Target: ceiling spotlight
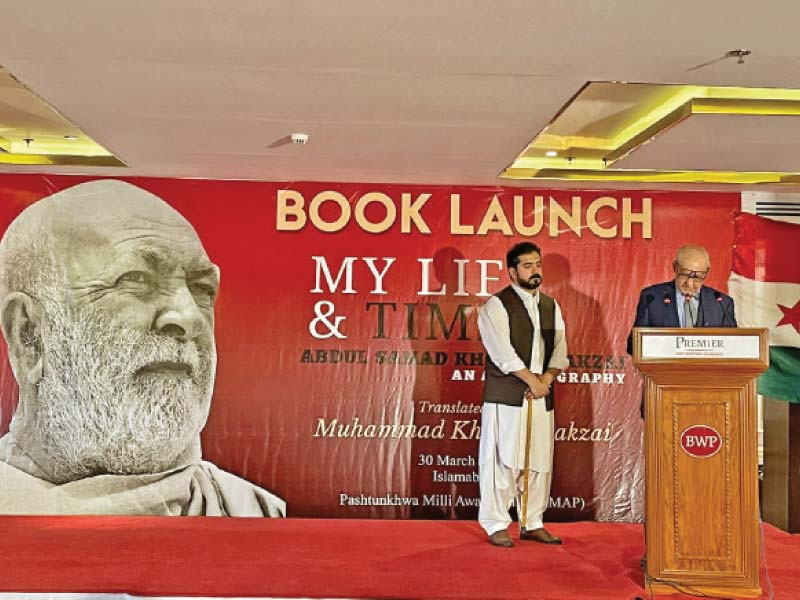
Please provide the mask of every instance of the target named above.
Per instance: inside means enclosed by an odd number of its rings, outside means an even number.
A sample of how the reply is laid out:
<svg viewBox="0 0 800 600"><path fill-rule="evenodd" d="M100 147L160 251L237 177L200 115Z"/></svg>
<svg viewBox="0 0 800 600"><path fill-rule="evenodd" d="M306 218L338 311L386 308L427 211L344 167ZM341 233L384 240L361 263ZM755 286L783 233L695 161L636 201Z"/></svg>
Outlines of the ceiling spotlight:
<svg viewBox="0 0 800 600"><path fill-rule="evenodd" d="M309 135L306 133L296 132L298 133L291 133L290 138L292 143L295 144L303 145L307 143L309 139Z"/></svg>
<svg viewBox="0 0 800 600"><path fill-rule="evenodd" d="M553 150L549 150L545 152L545 156L550 157L555 157L558 155L557 151Z"/></svg>
<svg viewBox="0 0 800 600"><path fill-rule="evenodd" d="M79 139L78 136L72 135L63 135L64 139L70 141L75 141Z"/></svg>

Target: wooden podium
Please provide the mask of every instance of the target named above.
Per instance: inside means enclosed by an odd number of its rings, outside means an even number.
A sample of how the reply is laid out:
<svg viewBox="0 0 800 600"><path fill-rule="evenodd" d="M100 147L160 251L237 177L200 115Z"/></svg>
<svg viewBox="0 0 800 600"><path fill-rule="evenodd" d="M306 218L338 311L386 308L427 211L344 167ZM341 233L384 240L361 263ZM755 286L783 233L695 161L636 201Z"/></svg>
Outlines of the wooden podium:
<svg viewBox="0 0 800 600"><path fill-rule="evenodd" d="M654 593L667 594L681 592L729 597L735 596L756 597L760 595L759 574L760 544L758 513L756 377L768 367L767 329L720 328L636 328L633 333L634 364L644 376L645 419L646 521L646 580Z"/></svg>

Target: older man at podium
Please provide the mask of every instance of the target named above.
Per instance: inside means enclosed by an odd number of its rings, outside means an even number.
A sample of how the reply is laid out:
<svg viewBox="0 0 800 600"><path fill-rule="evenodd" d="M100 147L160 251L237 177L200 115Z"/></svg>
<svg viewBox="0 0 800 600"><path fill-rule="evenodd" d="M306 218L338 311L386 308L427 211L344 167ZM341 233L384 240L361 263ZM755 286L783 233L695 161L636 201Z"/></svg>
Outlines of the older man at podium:
<svg viewBox="0 0 800 600"><path fill-rule="evenodd" d="M737 327L732 298L715 289L703 285L711 266L709 254L704 247L696 245L686 245L678 249L673 265L675 276L674 280L656 284L643 289L640 293L633 327ZM628 337L628 353L632 354L632 336Z"/></svg>
<svg viewBox="0 0 800 600"><path fill-rule="evenodd" d="M709 252L703 247L698 245L683 245L677 252L673 262L674 280L652 285L641 290L637 306L635 320L631 328L642 327L737 327L733 300L730 296L703 284L711 268ZM627 353L633 355L633 339L631 330L627 342ZM644 414L644 401L640 409L643 418Z"/></svg>
<svg viewBox="0 0 800 600"><path fill-rule="evenodd" d="M673 264L675 280L642 289L629 348L635 365L643 377L644 436L646 521L645 526L646 559L642 558L646 583L654 594L673 593L677 590L708 597L760 597L757 460L757 407L755 378L768 367L766 329L738 329L732 299L703 284L711 266L707 250L692 244L679 249ZM687 328L702 328L691 333Z"/></svg>

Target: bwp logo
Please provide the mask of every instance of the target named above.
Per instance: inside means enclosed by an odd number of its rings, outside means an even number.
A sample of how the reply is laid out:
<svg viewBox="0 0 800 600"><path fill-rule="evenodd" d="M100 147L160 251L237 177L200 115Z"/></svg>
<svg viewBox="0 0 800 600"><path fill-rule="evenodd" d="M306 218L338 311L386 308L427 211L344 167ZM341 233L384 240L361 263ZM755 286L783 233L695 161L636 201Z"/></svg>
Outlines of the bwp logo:
<svg viewBox="0 0 800 600"><path fill-rule="evenodd" d="M718 431L711 427L706 425L695 425L687 428L681 433L680 440L682 449L688 454L695 457L704 458L712 456L718 452L722 446L722 438Z"/></svg>

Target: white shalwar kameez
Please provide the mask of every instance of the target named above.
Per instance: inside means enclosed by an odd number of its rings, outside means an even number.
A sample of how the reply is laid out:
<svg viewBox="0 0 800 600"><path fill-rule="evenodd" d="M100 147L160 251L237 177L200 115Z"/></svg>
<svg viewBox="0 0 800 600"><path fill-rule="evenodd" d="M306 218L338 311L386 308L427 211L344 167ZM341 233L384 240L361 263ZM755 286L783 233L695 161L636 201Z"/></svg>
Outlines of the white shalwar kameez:
<svg viewBox="0 0 800 600"><path fill-rule="evenodd" d="M527 510L523 519L523 502L528 401L524 399L521 407L492 403L483 403L479 452L480 500L479 521L488 535L507 528L511 522L509 512L512 502L517 501L517 512L526 529L533 530L543 526L542 517L548 505L552 471L554 436L554 422L553 411L547 411L544 398L533 399L530 439ZM526 367L511 345L508 313L498 297L493 295L481 309L478 316L478 323L483 343L493 363L505 374L520 370ZM529 370L536 374L543 374L544 347L539 318L539 294L534 295L513 284L513 289L520 296L535 328ZM560 308L556 301L554 349L547 367L562 370L568 367L565 327Z"/></svg>

